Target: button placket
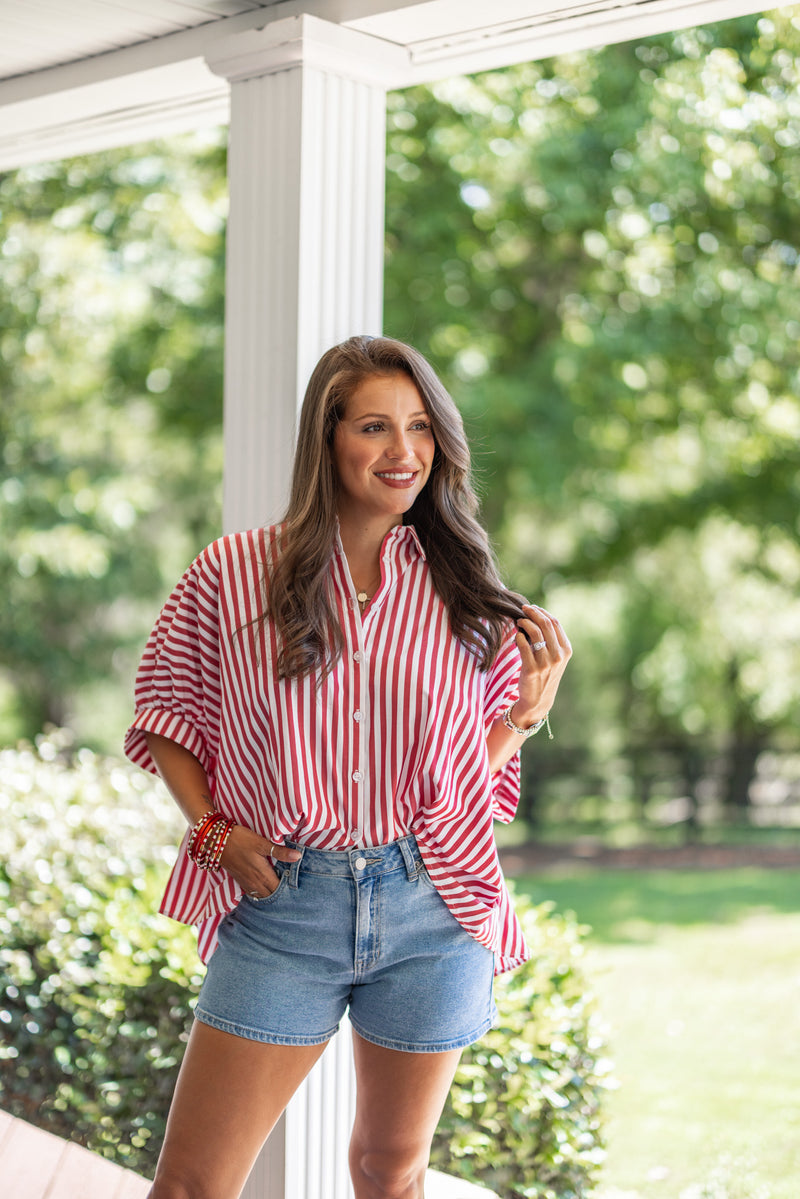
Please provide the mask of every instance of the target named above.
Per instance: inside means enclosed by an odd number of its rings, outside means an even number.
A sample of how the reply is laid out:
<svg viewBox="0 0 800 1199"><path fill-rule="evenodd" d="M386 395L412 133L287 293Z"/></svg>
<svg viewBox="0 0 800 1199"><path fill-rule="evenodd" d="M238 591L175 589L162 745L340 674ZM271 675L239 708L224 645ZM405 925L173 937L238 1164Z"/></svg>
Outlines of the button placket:
<svg viewBox="0 0 800 1199"><path fill-rule="evenodd" d="M365 782L367 774L366 752L367 736L366 701L367 697L366 676L366 653L364 639L364 622L359 613L354 618L354 632L358 647L352 655L355 686L351 689L358 694L357 706L351 715L355 725L354 736L356 768L352 773L352 780L356 785L356 807L358 828L351 831L357 842L363 840L367 820L365 790ZM367 864L363 859L363 865L360 869Z"/></svg>

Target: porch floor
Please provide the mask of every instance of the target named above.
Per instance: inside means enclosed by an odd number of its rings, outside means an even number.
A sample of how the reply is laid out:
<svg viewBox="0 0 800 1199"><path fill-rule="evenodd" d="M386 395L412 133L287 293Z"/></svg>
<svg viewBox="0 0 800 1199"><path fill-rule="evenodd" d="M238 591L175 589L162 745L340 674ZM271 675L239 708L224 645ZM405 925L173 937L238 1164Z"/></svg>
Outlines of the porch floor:
<svg viewBox="0 0 800 1199"><path fill-rule="evenodd" d="M63 1139L0 1110L0 1176L3 1194L16 1199L145 1199L150 1185L146 1179L105 1159L81 1146ZM437 1172L429 1171L426 1182L426 1195L431 1199L492 1199L491 1192Z"/></svg>
<svg viewBox="0 0 800 1199"><path fill-rule="evenodd" d="M16 1199L144 1199L150 1186L148 1181L84 1148L0 1111L0 1176L3 1194Z"/></svg>

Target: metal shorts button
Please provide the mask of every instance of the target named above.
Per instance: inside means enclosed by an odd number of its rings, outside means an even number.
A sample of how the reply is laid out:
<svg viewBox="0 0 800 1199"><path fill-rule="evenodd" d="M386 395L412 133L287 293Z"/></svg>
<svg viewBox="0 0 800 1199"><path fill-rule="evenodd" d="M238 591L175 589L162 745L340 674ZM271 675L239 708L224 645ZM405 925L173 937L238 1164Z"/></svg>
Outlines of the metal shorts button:
<svg viewBox="0 0 800 1199"><path fill-rule="evenodd" d="M367 862L365 858L360 856L354 860L354 865L357 870L362 870L366 867Z"/></svg>

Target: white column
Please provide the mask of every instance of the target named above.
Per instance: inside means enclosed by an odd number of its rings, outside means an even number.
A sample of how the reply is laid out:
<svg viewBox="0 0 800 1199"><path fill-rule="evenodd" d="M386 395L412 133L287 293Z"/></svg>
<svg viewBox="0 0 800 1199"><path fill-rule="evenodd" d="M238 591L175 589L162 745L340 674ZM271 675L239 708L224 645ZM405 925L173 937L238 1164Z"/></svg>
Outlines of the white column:
<svg viewBox="0 0 800 1199"><path fill-rule="evenodd" d="M298 406L312 367L324 349L355 333L381 330L385 151L385 90L401 81L408 61L406 50L307 15L271 23L265 29L224 39L207 61L211 69L232 82L229 160L230 212L228 230L226 296L224 525L230 531L277 519L285 505Z"/></svg>
<svg viewBox="0 0 800 1199"><path fill-rule="evenodd" d="M223 40L207 63L232 83L229 161L230 212L228 228L226 296L224 525L230 531L275 520L286 504L297 413L309 374L323 350L355 333L380 333L382 320L386 89L403 81L407 52L379 40L306 16L275 22L264 29ZM350 1199L347 1144L354 1105L353 1074L348 1029L344 1027L293 1100L253 1169L242 1199Z"/></svg>

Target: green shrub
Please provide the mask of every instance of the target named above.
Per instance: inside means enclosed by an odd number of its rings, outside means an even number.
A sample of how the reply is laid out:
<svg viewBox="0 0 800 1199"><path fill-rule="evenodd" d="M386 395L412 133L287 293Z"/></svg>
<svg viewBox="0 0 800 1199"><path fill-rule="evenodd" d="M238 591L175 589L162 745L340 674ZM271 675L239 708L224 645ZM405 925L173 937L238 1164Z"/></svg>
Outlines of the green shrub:
<svg viewBox="0 0 800 1199"><path fill-rule="evenodd" d="M37 746L0 751L0 974L0 1106L13 1114L83 1144L142 1173L151 1172L163 1135L165 1116L186 1039L191 1001L200 984L192 932L156 914L159 895L181 826L180 816L159 785L139 770L115 759L101 759L86 749L71 752L67 736L60 732L38 738Z"/></svg>
<svg viewBox="0 0 800 1199"><path fill-rule="evenodd" d="M495 993L500 1021L480 1042L465 1050L435 1139L432 1162L435 1167L487 1185L504 1199L583 1199L592 1192L603 1158L600 1112L603 1091L612 1085L604 1038L582 968L583 931L572 918L555 914L551 904L534 905L520 896L515 901L533 957L527 964L496 979Z"/></svg>
<svg viewBox="0 0 800 1199"><path fill-rule="evenodd" d="M155 913L183 820L159 784L129 764L71 747L67 735L58 731L39 738L36 745L0 751L0 893L5 909L0 918L0 1107L31 1122L79 1142L143 1174L152 1175L202 973L191 931ZM575 922L520 900L518 906L533 953L533 962L497 981L500 1025L465 1053L434 1147L433 1165L489 1185L502 1196L583 1197L601 1159L598 1106L608 1069L601 1056L604 1047L581 971L582 940Z"/></svg>

